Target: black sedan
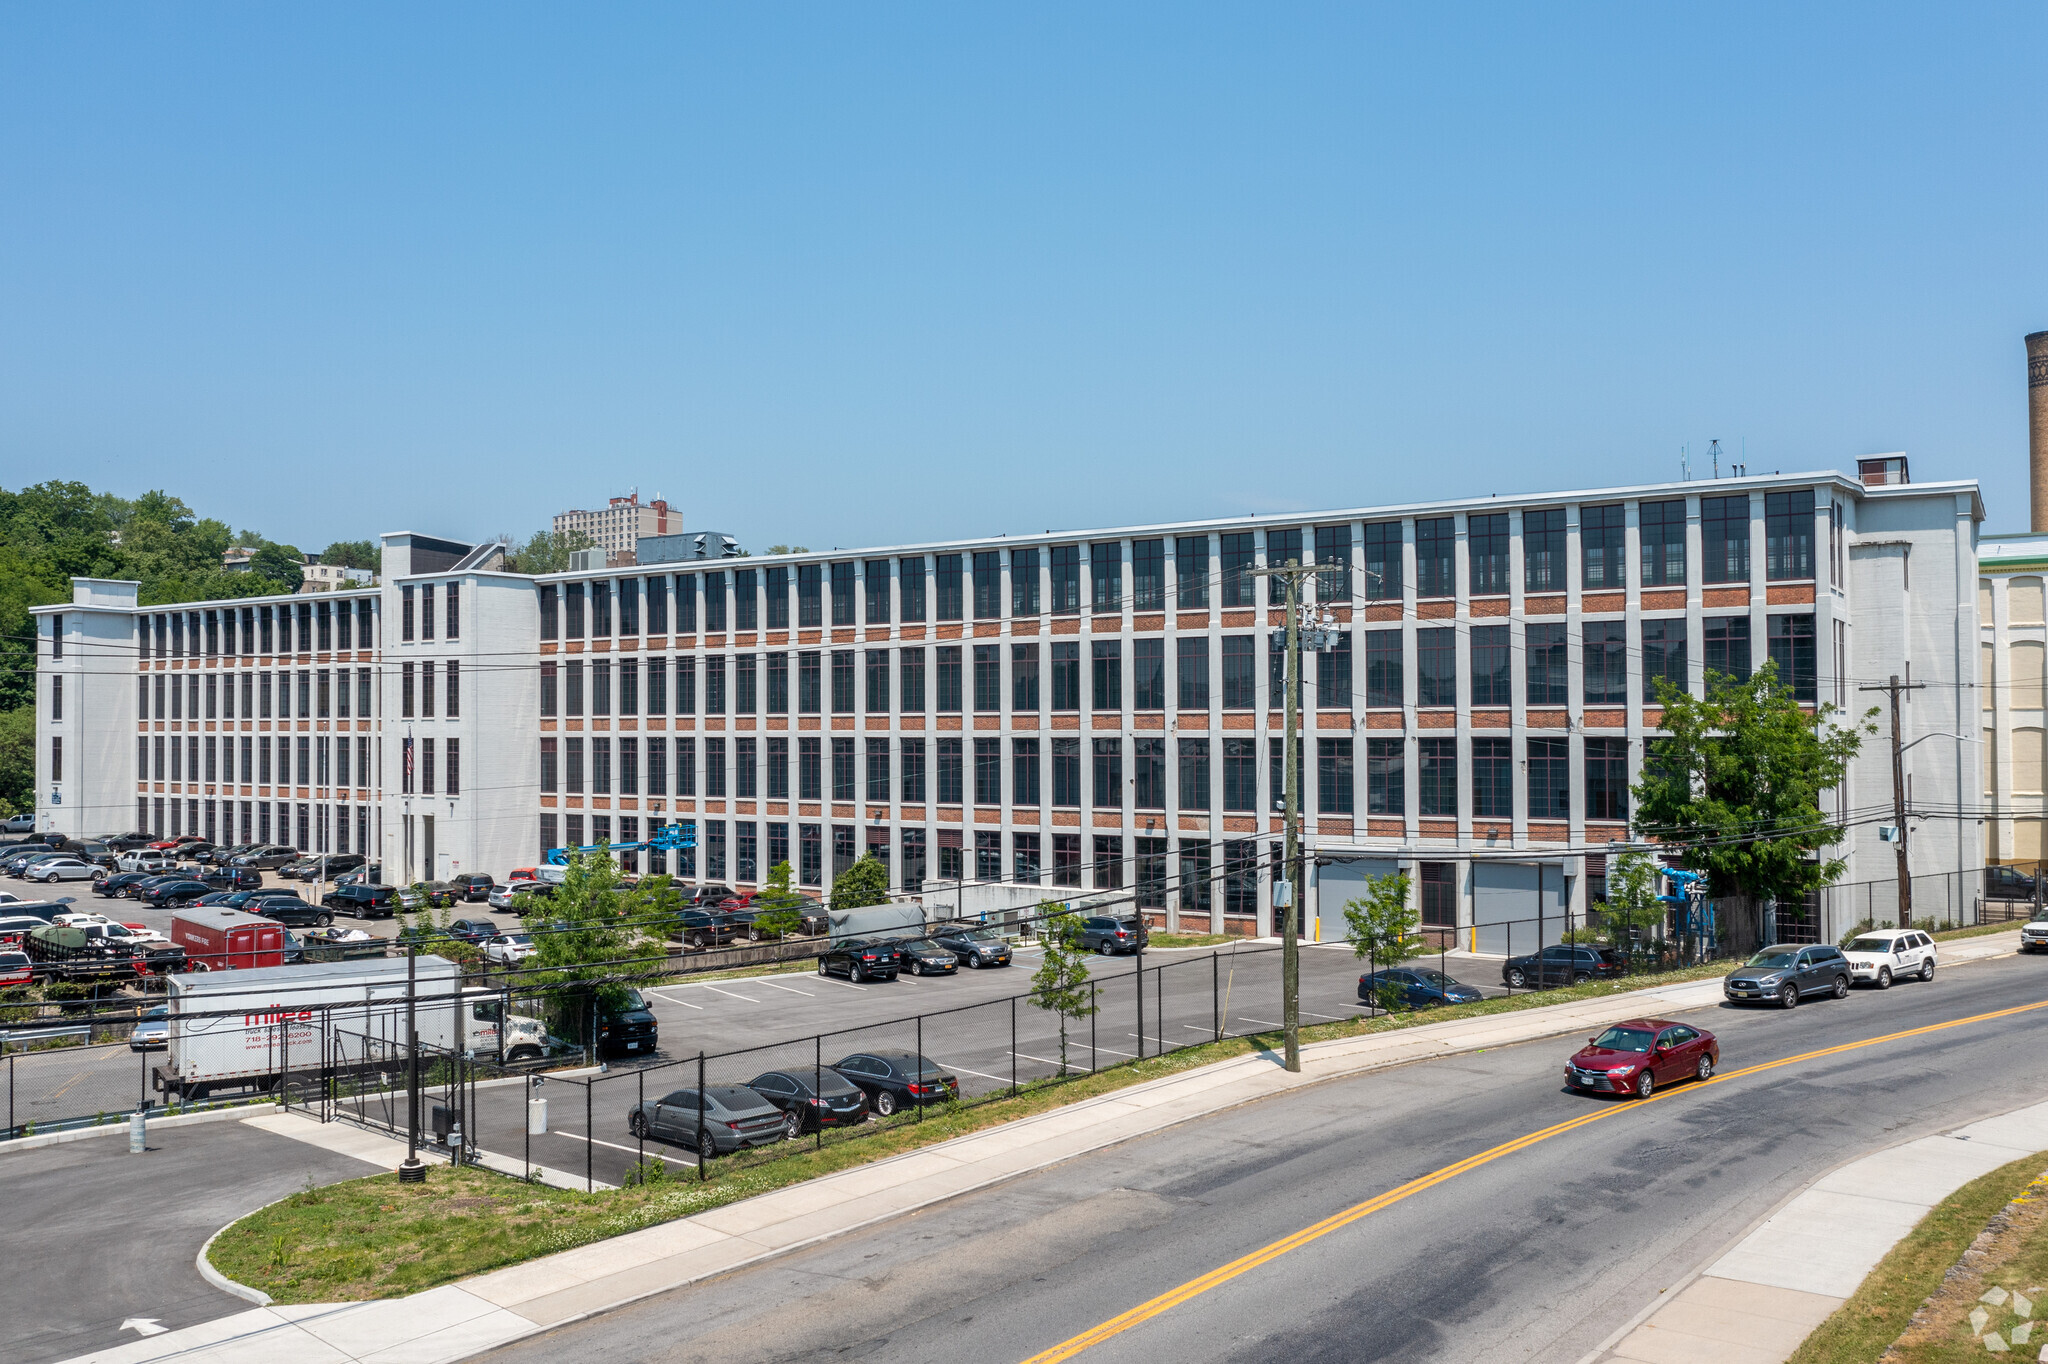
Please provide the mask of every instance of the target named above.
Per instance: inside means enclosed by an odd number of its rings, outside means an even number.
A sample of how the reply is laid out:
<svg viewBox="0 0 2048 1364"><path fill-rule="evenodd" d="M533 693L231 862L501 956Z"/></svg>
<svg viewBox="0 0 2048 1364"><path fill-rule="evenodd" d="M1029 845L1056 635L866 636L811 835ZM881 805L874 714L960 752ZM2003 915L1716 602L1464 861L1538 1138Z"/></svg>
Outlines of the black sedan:
<svg viewBox="0 0 2048 1364"><path fill-rule="evenodd" d="M869 1109L866 1093L829 1067L815 1073L809 1070L769 1071L747 1082L747 1087L784 1112L784 1134L792 1139L824 1127L857 1125L865 1120Z"/></svg>
<svg viewBox="0 0 2048 1364"><path fill-rule="evenodd" d="M289 927L327 927L333 922L333 913L329 910L294 898L290 899L265 899L251 902L245 907L251 912Z"/></svg>
<svg viewBox="0 0 2048 1364"><path fill-rule="evenodd" d="M852 1053L830 1067L865 1092L876 1114L886 1118L905 1106L945 1102L958 1097L958 1081L927 1058L909 1052Z"/></svg>
<svg viewBox="0 0 2048 1364"><path fill-rule="evenodd" d="M957 973L960 960L954 951L929 938L900 941L896 944L900 972L912 975L947 974Z"/></svg>
<svg viewBox="0 0 2048 1364"><path fill-rule="evenodd" d="M1361 976L1357 995L1362 1002L1400 1009L1427 1009L1449 1004L1474 1002L1484 998L1479 990L1456 981L1439 971L1422 968L1389 968Z"/></svg>
<svg viewBox="0 0 2048 1364"><path fill-rule="evenodd" d="M1503 966L1503 982L1514 989L1536 985L1559 985L1618 978L1626 974L1626 958L1614 948L1560 943L1545 947L1538 953L1507 958Z"/></svg>
<svg viewBox="0 0 2048 1364"><path fill-rule="evenodd" d="M234 866L276 870L297 859L300 855L297 849L284 845L263 845L232 860Z"/></svg>
<svg viewBox="0 0 2048 1364"><path fill-rule="evenodd" d="M144 884L158 878L160 874L152 872L120 872L101 879L94 884L94 893L105 898L133 898L138 895Z"/></svg>
<svg viewBox="0 0 2048 1364"><path fill-rule="evenodd" d="M451 923L446 930L449 936L474 945L480 945L503 931L493 921L480 919L461 919Z"/></svg>
<svg viewBox="0 0 2048 1364"><path fill-rule="evenodd" d="M960 964L974 968L1006 966L1012 962L1012 948L997 930L983 926L962 926L935 933L931 940L952 952Z"/></svg>
<svg viewBox="0 0 2048 1364"><path fill-rule="evenodd" d="M680 939L689 946L702 949L729 944L741 933L741 927L730 916L697 908L685 908L678 913L678 928Z"/></svg>
<svg viewBox="0 0 2048 1364"><path fill-rule="evenodd" d="M209 905L224 905L231 908L252 910L257 902L269 899L294 900L298 898L295 891L284 888L269 888L257 890L224 890L214 891L201 898L198 903Z"/></svg>
<svg viewBox="0 0 2048 1364"><path fill-rule="evenodd" d="M201 881L183 878L164 878L140 891L134 898L151 906L166 907L189 904L211 893L214 889Z"/></svg>
<svg viewBox="0 0 2048 1364"><path fill-rule="evenodd" d="M834 945L820 955L817 968L820 975L844 974L850 982L858 982L870 979L894 979L898 973L898 959L894 943L881 941L849 940Z"/></svg>
<svg viewBox="0 0 2048 1364"><path fill-rule="evenodd" d="M739 1086L708 1086L701 1094L694 1088L675 1091L661 1098L642 1101L629 1116L628 1129L636 1137L682 1142L698 1150L705 1158L784 1140L784 1112L752 1089Z"/></svg>

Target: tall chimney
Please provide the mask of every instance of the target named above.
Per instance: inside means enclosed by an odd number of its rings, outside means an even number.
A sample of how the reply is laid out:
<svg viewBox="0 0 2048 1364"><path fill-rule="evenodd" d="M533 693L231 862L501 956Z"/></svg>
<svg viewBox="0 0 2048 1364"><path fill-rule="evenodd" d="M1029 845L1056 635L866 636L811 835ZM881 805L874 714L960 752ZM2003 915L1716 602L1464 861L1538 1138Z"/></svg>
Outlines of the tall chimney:
<svg viewBox="0 0 2048 1364"><path fill-rule="evenodd" d="M2048 330L2027 335L2030 442L2031 529L2036 533L2048 531Z"/></svg>

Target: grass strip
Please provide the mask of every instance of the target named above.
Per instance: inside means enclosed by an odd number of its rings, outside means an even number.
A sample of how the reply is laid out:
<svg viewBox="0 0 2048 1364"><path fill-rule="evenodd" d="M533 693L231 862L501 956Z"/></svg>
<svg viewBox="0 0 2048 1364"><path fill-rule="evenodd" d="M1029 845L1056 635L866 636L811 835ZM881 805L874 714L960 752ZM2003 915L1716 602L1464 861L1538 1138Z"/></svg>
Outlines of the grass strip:
<svg viewBox="0 0 2048 1364"><path fill-rule="evenodd" d="M1069 1077L1028 1082L1016 1096L1005 1094L908 1113L851 1132L830 1134L821 1151L806 1139L713 1161L707 1182L650 1159L644 1182L593 1194L558 1190L481 1170L431 1166L427 1185L401 1188L389 1174L301 1192L235 1222L216 1239L209 1257L221 1272L284 1303L350 1301L403 1295L682 1217L1223 1060L1277 1050L1282 1037L1276 1032L1227 1039ZM1466 1005L1304 1026L1304 1044L1402 1030L1419 1024L1508 1013L1561 1003L1613 997L1631 990L1720 976L1728 964L1493 998Z"/></svg>
<svg viewBox="0 0 2048 1364"><path fill-rule="evenodd" d="M2048 1157L2036 1155L2016 1160L1966 1184L1936 1206L1875 1267L1851 1297L1803 1342L1787 1364L1874 1364L1899 1337L1922 1304L1941 1287L1944 1279L1990 1220L2040 1173ZM1967 1342L1972 1358L1986 1357L1984 1346L1972 1339Z"/></svg>

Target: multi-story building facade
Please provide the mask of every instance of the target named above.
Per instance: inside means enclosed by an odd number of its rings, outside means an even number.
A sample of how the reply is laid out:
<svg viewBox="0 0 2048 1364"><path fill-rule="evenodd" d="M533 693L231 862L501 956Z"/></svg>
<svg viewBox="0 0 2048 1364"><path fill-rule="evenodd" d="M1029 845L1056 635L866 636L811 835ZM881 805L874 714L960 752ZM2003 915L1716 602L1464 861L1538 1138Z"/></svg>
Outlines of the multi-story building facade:
<svg viewBox="0 0 2048 1364"><path fill-rule="evenodd" d="M680 533L683 529L681 514L661 498L642 505L636 492L624 497L612 497L602 509L564 511L553 516L553 529L557 536L579 531L589 536L593 546L616 555L634 551L639 538Z"/></svg>
<svg viewBox="0 0 2048 1364"><path fill-rule="evenodd" d="M1983 537L1979 550L1979 595L1982 816L1988 860L2037 868L2044 855L2044 818L2048 818L2048 796L2044 796L2044 767L2048 767L2048 690L2044 690L2044 652L2048 652L2048 532Z"/></svg>
<svg viewBox="0 0 2048 1364"><path fill-rule="evenodd" d="M1425 923L1493 946L1502 921L1583 912L1602 876L1605 849L1629 836L1629 790L1660 722L1652 678L1700 690L1706 669L1739 673L1770 657L1807 703L1861 707L1860 687L1902 671L1918 682L1907 738L1953 732L1974 705L1978 496L1973 483L1870 485L1820 472L801 555L527 576L504 572L495 549L389 535L373 622L374 715L348 718L382 740L382 784L364 788L388 879L528 865L547 847L637 841L672 820L691 825L697 846L680 865L635 856L635 865L745 887L786 859L802 885L822 888L864 851L883 858L898 888L957 878L1128 891L1178 928L1265 933L1281 828L1282 709L1279 589L1255 570L1293 560L1317 566L1307 597L1334 625L1333 646L1305 660L1300 755L1304 841L1317 863L1304 908L1331 927L1361 875L1400 866L1414 872ZM1890 759L1873 748L1842 790L1852 877L1889 875L1893 852L1861 813L1890 808ZM1977 745L1949 743L1950 762L1921 745L1920 797L1930 808L1979 790ZM1976 824L1953 819L1916 831L1914 855L1934 871L1982 865ZM130 668L177 672L135 652L133 624L118 606L63 626L126 641ZM118 773L137 799L156 799L126 758ZM290 659L318 681L324 649ZM231 667L262 674L263 652Z"/></svg>

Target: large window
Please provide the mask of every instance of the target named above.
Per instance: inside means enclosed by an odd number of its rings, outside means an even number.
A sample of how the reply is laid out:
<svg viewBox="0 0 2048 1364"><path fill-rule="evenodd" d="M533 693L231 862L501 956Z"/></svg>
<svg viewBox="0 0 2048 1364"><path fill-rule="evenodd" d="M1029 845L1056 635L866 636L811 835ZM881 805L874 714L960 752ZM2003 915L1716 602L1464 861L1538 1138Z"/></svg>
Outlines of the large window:
<svg viewBox="0 0 2048 1364"><path fill-rule="evenodd" d="M1040 549L1031 548L1011 551L1011 581L1012 615L1018 617L1032 617L1040 614Z"/></svg>
<svg viewBox="0 0 2048 1364"><path fill-rule="evenodd" d="M1418 650L1418 707L1455 707L1457 703L1456 632L1453 628L1433 628L1416 630Z"/></svg>
<svg viewBox="0 0 2048 1364"><path fill-rule="evenodd" d="M1587 820L1624 820L1628 819L1627 740L1614 738L1590 738L1585 741Z"/></svg>
<svg viewBox="0 0 2048 1364"><path fill-rule="evenodd" d="M1000 657L1001 645L974 645L973 650L973 687L974 709L978 712L995 712L1002 710L1001 699L1002 682Z"/></svg>
<svg viewBox="0 0 2048 1364"><path fill-rule="evenodd" d="M1570 812L1570 776L1569 743L1565 738L1532 737L1528 740L1527 781L1530 819L1568 819Z"/></svg>
<svg viewBox="0 0 2048 1364"><path fill-rule="evenodd" d="M958 554L936 555L935 587L936 597L936 619L940 621L960 621L963 615L964 597L962 556Z"/></svg>
<svg viewBox="0 0 2048 1364"><path fill-rule="evenodd" d="M769 630L786 630L790 625L790 566L782 565L767 568L764 572L766 606L765 625ZM651 633L661 633L655 613L659 599L656 585L664 579L650 578L648 582Z"/></svg>
<svg viewBox="0 0 2048 1364"><path fill-rule="evenodd" d="M737 631L752 631L759 628L759 607L758 572L751 569L737 569L733 573L734 593L734 626ZM630 600L627 590L630 586L630 579L621 583L621 600L622 615Z"/></svg>
<svg viewBox="0 0 2048 1364"><path fill-rule="evenodd" d="M1584 702L1589 705L1623 704L1627 702L1627 658L1626 623L1621 621L1587 622L1584 626Z"/></svg>
<svg viewBox="0 0 2048 1364"><path fill-rule="evenodd" d="M1132 542L1132 589L1133 607L1137 610L1160 610L1165 605L1165 543L1163 539L1146 539Z"/></svg>
<svg viewBox="0 0 2048 1364"><path fill-rule="evenodd" d="M1121 709L1121 642L1117 640L1097 640L1092 642L1092 708L1096 711L1115 711Z"/></svg>
<svg viewBox="0 0 2048 1364"><path fill-rule="evenodd" d="M1562 507L1523 512L1523 545L1525 592L1563 592L1566 587L1566 515Z"/></svg>
<svg viewBox="0 0 2048 1364"><path fill-rule="evenodd" d="M1166 740L1158 737L1138 737L1133 740L1133 772L1134 808L1144 810L1164 810L1166 806Z"/></svg>
<svg viewBox="0 0 2048 1364"><path fill-rule="evenodd" d="M1405 740L1396 739L1371 739L1367 741L1368 786L1367 795L1367 811L1369 815L1398 817L1405 814Z"/></svg>
<svg viewBox="0 0 2048 1364"><path fill-rule="evenodd" d="M1686 579L1686 502L1679 500L1641 503L1639 509L1639 535L1642 586L1682 585Z"/></svg>
<svg viewBox="0 0 2048 1364"><path fill-rule="evenodd" d="M941 738L936 741L936 778L937 802L942 805L959 805L963 803L964 787L964 767L962 741L957 738Z"/></svg>
<svg viewBox="0 0 2048 1364"><path fill-rule="evenodd" d="M864 686L865 711L870 714L887 714L890 710L890 657L887 649L870 649L865 651Z"/></svg>
<svg viewBox="0 0 2048 1364"><path fill-rule="evenodd" d="M1769 617L1769 656L1776 665L1780 683L1791 687L1795 700L1810 702L1817 700L1817 675L1815 619L1812 615L1785 615Z"/></svg>
<svg viewBox="0 0 2048 1364"><path fill-rule="evenodd" d="M936 651L936 708L939 713L959 714L963 708L962 673L962 654L959 646L940 646Z"/></svg>
<svg viewBox="0 0 2048 1364"><path fill-rule="evenodd" d="M1402 630L1366 631L1367 706L1375 708L1395 708L1404 705L1404 655Z"/></svg>
<svg viewBox="0 0 2048 1364"><path fill-rule="evenodd" d="M1451 818L1457 816L1457 742L1455 738L1437 737L1418 740L1420 814L1424 817Z"/></svg>
<svg viewBox="0 0 2048 1364"><path fill-rule="evenodd" d="M1416 521L1417 595L1424 598L1443 598L1456 596L1457 590L1455 563L1455 517L1443 517Z"/></svg>
<svg viewBox="0 0 2048 1364"><path fill-rule="evenodd" d="M1569 699L1569 669L1566 628L1562 623L1528 625L1526 630L1527 688L1526 701L1528 705L1565 705Z"/></svg>
<svg viewBox="0 0 2048 1364"><path fill-rule="evenodd" d="M819 628L822 624L822 564L806 563L797 567L798 624L800 628ZM680 589L684 581L680 576L677 583Z"/></svg>
<svg viewBox="0 0 2048 1364"><path fill-rule="evenodd" d="M1076 615L1080 608L1080 558L1078 545L1053 546L1049 553L1051 610L1054 615Z"/></svg>
<svg viewBox="0 0 2048 1364"><path fill-rule="evenodd" d="M1210 808L1210 746L1208 740L1183 738L1178 741L1179 772L1178 809L1205 812Z"/></svg>
<svg viewBox="0 0 2048 1364"><path fill-rule="evenodd" d="M1177 708L1183 711L1206 711L1210 706L1209 639L1203 635L1188 635L1177 638L1176 676Z"/></svg>
<svg viewBox="0 0 2048 1364"><path fill-rule="evenodd" d="M1209 541L1206 536L1180 537L1175 543L1175 569L1177 607L1182 610L1206 609L1209 604Z"/></svg>
<svg viewBox="0 0 2048 1364"><path fill-rule="evenodd" d="M1051 709L1060 712L1079 711L1081 702L1081 689L1079 655L1079 644L1075 642L1053 642L1051 646Z"/></svg>
<svg viewBox="0 0 2048 1364"><path fill-rule="evenodd" d="M1353 740L1345 739L1317 739L1317 809L1321 815L1351 815L1354 811Z"/></svg>
<svg viewBox="0 0 2048 1364"><path fill-rule="evenodd" d="M975 619L996 619L1002 616L1002 589L1001 556L996 551L976 552L972 559L974 602Z"/></svg>
<svg viewBox="0 0 2048 1364"><path fill-rule="evenodd" d="M1352 528L1348 525L1320 526L1315 529L1316 562L1318 566L1316 591L1318 602L1348 602L1352 597L1350 567L1352 543Z"/></svg>
<svg viewBox="0 0 2048 1364"><path fill-rule="evenodd" d="M1000 738L975 738L974 742L974 788L976 804L993 806L1002 804L1002 767Z"/></svg>
<svg viewBox="0 0 2048 1364"><path fill-rule="evenodd" d="M1810 490L1766 494L1767 578L1774 581L1814 578L1814 496Z"/></svg>
<svg viewBox="0 0 2048 1364"><path fill-rule="evenodd" d="M1512 817L1513 779L1512 744L1508 738L1473 738L1472 744L1473 815L1477 818L1507 819Z"/></svg>
<svg viewBox="0 0 2048 1364"><path fill-rule="evenodd" d="M830 564L831 586L831 621L834 626L850 626L856 623L856 581L857 565L850 561Z"/></svg>
<svg viewBox="0 0 2048 1364"><path fill-rule="evenodd" d="M856 752L853 738L834 737L831 742L832 784L832 797L834 801L851 802L857 798ZM707 747L716 741L707 741ZM711 794L707 784L707 795Z"/></svg>
<svg viewBox="0 0 2048 1364"><path fill-rule="evenodd" d="M1291 562L1299 564L1302 560L1302 535L1299 529L1276 529L1265 532L1266 565L1268 569L1284 566ZM1284 604L1287 595L1283 579L1275 576L1268 579L1268 602L1275 605Z"/></svg>
<svg viewBox="0 0 2048 1364"><path fill-rule="evenodd" d="M1219 536L1221 605L1227 608L1255 605L1255 580L1250 571L1255 565L1255 546L1253 534L1246 532Z"/></svg>
<svg viewBox="0 0 2048 1364"><path fill-rule="evenodd" d="M1468 560L1472 595L1506 595L1511 589L1511 567L1509 517L1505 512L1485 515L1473 515L1468 518Z"/></svg>
<svg viewBox="0 0 2048 1364"><path fill-rule="evenodd" d="M903 622L921 622L926 619L927 605L927 560L922 556L905 557L898 561L898 585L899 613Z"/></svg>
<svg viewBox="0 0 2048 1364"><path fill-rule="evenodd" d="M890 623L890 565L888 560L870 560L863 563L862 572L864 591L864 621L870 625L881 625Z"/></svg>
<svg viewBox="0 0 2048 1364"><path fill-rule="evenodd" d="M1121 739L1117 738L1097 738L1092 740L1093 769L1092 804L1097 809L1121 809L1123 802L1123 789Z"/></svg>
<svg viewBox="0 0 2048 1364"><path fill-rule="evenodd" d="M1587 591L1620 589L1626 586L1625 561L1625 507L1620 504L1582 508L1580 533L1582 556L1582 588Z"/></svg>
<svg viewBox="0 0 2048 1364"><path fill-rule="evenodd" d="M1228 710L1248 710L1256 707L1255 636L1225 636L1222 641L1222 707Z"/></svg>
<svg viewBox="0 0 2048 1364"><path fill-rule="evenodd" d="M834 714L852 714L856 709L855 686L855 653L851 650L838 650L831 654L831 708ZM721 661L715 657L706 660L708 664L714 667Z"/></svg>
<svg viewBox="0 0 2048 1364"><path fill-rule="evenodd" d="M1686 621L1682 618L1644 619L1641 624L1643 647L1643 704L1658 705L1656 682L1660 677L1681 693L1687 690L1687 654Z"/></svg>
<svg viewBox="0 0 2048 1364"><path fill-rule="evenodd" d="M1316 652L1316 704L1320 709L1333 710L1349 709L1352 703L1353 685L1353 661L1352 636L1347 632L1339 632L1332 647Z"/></svg>
<svg viewBox="0 0 2048 1364"><path fill-rule="evenodd" d="M901 799L905 804L923 805L927 798L926 773L926 740L905 738L901 743L900 762L900 781Z"/></svg>
<svg viewBox="0 0 2048 1364"><path fill-rule="evenodd" d="M1122 609L1122 548L1119 542L1091 543L1089 568L1092 593L1092 610L1097 613L1115 613Z"/></svg>
<svg viewBox="0 0 2048 1364"><path fill-rule="evenodd" d="M1706 617L1703 621L1703 669L1737 679L1746 679L1752 671L1750 619L1747 615L1722 617Z"/></svg>
<svg viewBox="0 0 2048 1364"><path fill-rule="evenodd" d="M1133 641L1133 709L1148 711L1165 710L1167 695L1164 648L1165 640L1161 637L1142 637Z"/></svg>
<svg viewBox="0 0 2048 1364"><path fill-rule="evenodd" d="M1039 646L1035 644L1016 644L1011 647L1012 711L1029 714L1040 710L1040 679Z"/></svg>
<svg viewBox="0 0 2048 1364"><path fill-rule="evenodd" d="M1053 804L1058 807L1077 808L1082 804L1082 788L1080 740L1076 738L1054 738L1051 742L1053 789Z"/></svg>
<svg viewBox="0 0 2048 1364"><path fill-rule="evenodd" d="M1223 786L1223 807L1226 811L1250 812L1258 809L1257 777L1257 747L1254 739L1225 738L1222 742Z"/></svg>
<svg viewBox="0 0 2048 1364"><path fill-rule="evenodd" d="M1041 775L1040 742L1037 738L1021 739L1012 740L1012 800L1015 805L1026 807L1038 807L1041 802Z"/></svg>
<svg viewBox="0 0 2048 1364"><path fill-rule="evenodd" d="M1748 582L1750 574L1749 550L1750 538L1750 497L1744 495L1702 498L1701 519L1703 550L1703 580L1709 583Z"/></svg>
<svg viewBox="0 0 2048 1364"><path fill-rule="evenodd" d="M1474 626L1470 633L1473 707L1511 705L1511 653L1508 626Z"/></svg>
<svg viewBox="0 0 2048 1364"><path fill-rule="evenodd" d="M725 572L720 571L703 574L704 610L704 624L707 632L723 632L727 627L727 606L728 598Z"/></svg>
<svg viewBox="0 0 2048 1364"><path fill-rule="evenodd" d="M1402 522L1370 523L1364 526L1364 596L1369 600L1400 600L1403 595L1403 545Z"/></svg>

